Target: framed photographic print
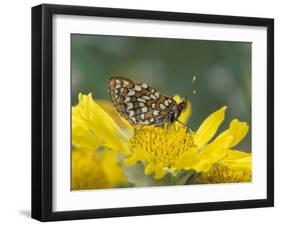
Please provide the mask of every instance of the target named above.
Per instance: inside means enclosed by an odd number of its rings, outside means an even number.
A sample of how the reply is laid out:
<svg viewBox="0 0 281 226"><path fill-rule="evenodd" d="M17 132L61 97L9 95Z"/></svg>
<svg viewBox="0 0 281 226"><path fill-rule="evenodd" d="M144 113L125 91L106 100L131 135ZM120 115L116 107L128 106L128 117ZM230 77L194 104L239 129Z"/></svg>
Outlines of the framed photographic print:
<svg viewBox="0 0 281 226"><path fill-rule="evenodd" d="M273 19L152 11L43 4L32 8L32 217L41 221L81 219L216 210L261 207L274 206L273 164L274 141L274 89L274 23Z"/></svg>

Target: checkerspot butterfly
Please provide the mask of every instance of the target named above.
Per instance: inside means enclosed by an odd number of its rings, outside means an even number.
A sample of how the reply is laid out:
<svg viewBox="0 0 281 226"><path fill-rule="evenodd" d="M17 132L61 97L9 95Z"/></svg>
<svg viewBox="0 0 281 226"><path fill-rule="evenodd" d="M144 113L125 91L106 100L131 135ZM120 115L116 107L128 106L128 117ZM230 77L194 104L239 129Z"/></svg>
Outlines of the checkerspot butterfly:
<svg viewBox="0 0 281 226"><path fill-rule="evenodd" d="M187 109L187 101L185 100L178 104L171 98L163 95L153 88L147 85L146 83L137 81L133 81L129 79L121 77L112 77L109 81L109 92L111 96L113 104L120 115L134 125L161 125L166 122L171 123L178 120L178 118L183 110Z"/></svg>

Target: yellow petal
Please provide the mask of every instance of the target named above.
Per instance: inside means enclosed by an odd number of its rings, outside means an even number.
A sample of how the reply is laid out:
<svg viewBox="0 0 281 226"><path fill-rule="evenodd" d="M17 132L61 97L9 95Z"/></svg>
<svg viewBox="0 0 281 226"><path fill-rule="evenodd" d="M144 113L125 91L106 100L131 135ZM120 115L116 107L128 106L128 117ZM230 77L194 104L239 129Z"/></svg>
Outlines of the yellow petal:
<svg viewBox="0 0 281 226"><path fill-rule="evenodd" d="M72 151L72 161L71 168L72 166L71 177L72 175L71 184L71 189L73 190L92 189L103 188L107 188L111 187L100 165L100 161L96 157L96 156L93 157L90 152L81 151L79 150L75 150L77 151Z"/></svg>
<svg viewBox="0 0 281 226"><path fill-rule="evenodd" d="M243 151L235 150L230 150L227 157L220 161L220 163L228 167L228 168L240 170L251 170L252 168L252 157L251 153L248 153Z"/></svg>
<svg viewBox="0 0 281 226"><path fill-rule="evenodd" d="M178 119L179 121L185 124L187 124L192 112L192 106L190 102L188 102L188 105L186 110L181 113Z"/></svg>
<svg viewBox="0 0 281 226"><path fill-rule="evenodd" d="M131 155L128 157L124 159L124 163L127 165L132 165L139 161L143 161L150 162L150 158L149 154L141 149L135 149L135 152Z"/></svg>
<svg viewBox="0 0 281 226"><path fill-rule="evenodd" d="M188 102L187 105L187 109L186 109L182 112L181 113L178 119L181 122L185 124L187 124L189 118L190 118L192 111L192 106L190 102ZM173 98L178 104L182 101L182 99L179 95L175 95Z"/></svg>
<svg viewBox="0 0 281 226"><path fill-rule="evenodd" d="M74 119L73 118L72 131L72 145L73 149L81 149L84 151L91 151L96 149L102 145L101 141L94 136L92 136L87 128L83 126L85 124L83 123L74 123Z"/></svg>
<svg viewBox="0 0 281 226"><path fill-rule="evenodd" d="M125 159L124 158L124 163L128 166L135 164L138 160L137 157L136 159L134 154L129 157Z"/></svg>
<svg viewBox="0 0 281 226"><path fill-rule="evenodd" d="M155 171L155 169L154 164L148 164L145 168L145 175L148 175Z"/></svg>
<svg viewBox="0 0 281 226"><path fill-rule="evenodd" d="M149 175L153 173L153 172L155 173L154 176L155 179L159 179L163 178L166 174L166 173L163 169L163 164L156 164L156 165L152 163L149 163L145 168L145 175Z"/></svg>
<svg viewBox="0 0 281 226"><path fill-rule="evenodd" d="M91 94L85 95L79 94L79 104L72 108L72 125L73 127L72 134L74 138L73 142L76 142L81 145L79 138L83 135L85 140L87 135L87 140L91 139L96 140L96 143L100 143L105 146L109 149L113 149L121 152L125 154L129 154L129 150L127 146L128 137L108 114L94 101ZM79 134L79 132L83 131L83 134ZM77 143L73 143L74 147Z"/></svg>
<svg viewBox="0 0 281 226"><path fill-rule="evenodd" d="M246 135L248 133L249 127L246 122L240 122L239 120L235 119L233 120L232 120L228 129L221 133L218 137L219 138L228 136L232 136L233 138L232 143L231 143L229 148L233 147L239 143Z"/></svg>
<svg viewBox="0 0 281 226"><path fill-rule="evenodd" d="M112 119L116 122L119 127L123 130L123 129L128 131L129 133L133 133L133 128L131 124L126 120L122 117L120 115L116 110L112 102L104 100L96 100L97 104L110 115Z"/></svg>
<svg viewBox="0 0 281 226"><path fill-rule="evenodd" d="M101 163L104 173L107 177L110 183L114 185L119 185L128 183L124 173L122 168L120 164L117 159L118 156L116 152L111 150L106 150L105 152L104 150L103 157Z"/></svg>
<svg viewBox="0 0 281 226"><path fill-rule="evenodd" d="M196 170L196 166L200 160L200 152L196 150L189 150L185 152L179 157L179 158L176 163L175 166L176 169L184 169L188 170L192 169Z"/></svg>
<svg viewBox="0 0 281 226"><path fill-rule="evenodd" d="M202 124L201 124L194 137L194 141L196 145L197 145L199 149L203 146L208 143L208 142L216 133L219 127L223 121L225 117L225 112L227 108L226 106L225 106L213 113L204 120Z"/></svg>
<svg viewBox="0 0 281 226"><path fill-rule="evenodd" d="M98 154L94 152L85 151L81 149L76 149L78 150L72 151L72 189L75 190L87 189L108 188L127 184L127 180L119 163L116 157L117 157L116 153L112 152L111 150L107 150L103 152Z"/></svg>
<svg viewBox="0 0 281 226"><path fill-rule="evenodd" d="M225 183L236 183L247 182L251 182L252 178L252 174L251 170L245 170L233 169L226 166L222 164L218 164L213 167L207 172L199 174L201 175L196 179L195 183L200 184L204 184Z"/></svg>
<svg viewBox="0 0 281 226"><path fill-rule="evenodd" d="M159 179L163 178L166 174L166 173L163 168L163 166L164 165L160 164L156 166L155 169L155 173L154 178L159 180Z"/></svg>
<svg viewBox="0 0 281 226"><path fill-rule="evenodd" d="M206 146L202 151L201 158L199 163L196 167L198 170L206 172L206 171L210 170L211 166L217 163L226 157L229 151L228 147L232 141L232 137L230 136L226 137L225 137L218 139L219 138L216 139L211 143Z"/></svg>

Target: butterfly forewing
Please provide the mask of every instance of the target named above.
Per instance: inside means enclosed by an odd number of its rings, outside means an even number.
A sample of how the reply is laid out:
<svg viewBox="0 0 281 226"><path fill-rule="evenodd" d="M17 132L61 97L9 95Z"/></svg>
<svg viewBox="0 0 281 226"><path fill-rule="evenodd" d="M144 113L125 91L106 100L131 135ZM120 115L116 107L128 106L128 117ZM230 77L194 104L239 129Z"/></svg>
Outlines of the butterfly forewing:
<svg viewBox="0 0 281 226"><path fill-rule="evenodd" d="M166 121L169 116L173 111L177 105L175 101L168 97L162 95L157 91L149 86L145 83L131 80L120 77L112 77L109 82L109 89L112 100L113 103L120 115L133 124L146 125L154 125L161 124Z"/></svg>

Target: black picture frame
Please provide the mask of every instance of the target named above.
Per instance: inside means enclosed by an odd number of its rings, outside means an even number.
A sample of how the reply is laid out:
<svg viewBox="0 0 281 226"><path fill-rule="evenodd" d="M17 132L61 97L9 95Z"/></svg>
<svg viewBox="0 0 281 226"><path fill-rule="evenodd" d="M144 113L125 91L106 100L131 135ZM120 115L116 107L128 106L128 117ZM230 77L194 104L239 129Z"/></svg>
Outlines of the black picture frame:
<svg viewBox="0 0 281 226"><path fill-rule="evenodd" d="M43 4L32 8L32 218L42 221L48 221L113 217L173 213L203 211L266 207L274 206L274 19L260 18L197 14L123 9L57 5ZM267 140L267 198L254 200L217 202L186 204L173 204L167 205L101 209L54 212L52 208L53 197L52 192L53 183L52 178L52 126L53 96L52 91L53 87L52 70L52 17L56 14L124 18L189 22L219 24L257 26L267 27Z"/></svg>

